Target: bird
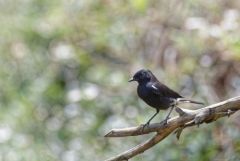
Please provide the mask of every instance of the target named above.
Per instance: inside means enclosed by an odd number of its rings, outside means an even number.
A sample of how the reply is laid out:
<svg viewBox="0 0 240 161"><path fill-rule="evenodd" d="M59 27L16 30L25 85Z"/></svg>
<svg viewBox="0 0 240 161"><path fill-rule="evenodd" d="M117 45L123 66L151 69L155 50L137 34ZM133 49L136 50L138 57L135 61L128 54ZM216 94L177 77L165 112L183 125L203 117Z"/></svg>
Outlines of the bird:
<svg viewBox="0 0 240 161"><path fill-rule="evenodd" d="M203 103L201 102L195 101L188 99L185 98L178 93L168 87L159 81L151 71L147 69L142 69L138 71L134 74L134 76L127 82L131 82L134 81L138 82L137 93L140 98L147 104L151 107L155 108L156 109L156 113L150 118L144 126L149 125L152 119L158 114L160 110L166 110L170 108L170 110L163 121L164 124L167 124L167 122L172 111L176 105L180 102L190 103L203 105Z"/></svg>

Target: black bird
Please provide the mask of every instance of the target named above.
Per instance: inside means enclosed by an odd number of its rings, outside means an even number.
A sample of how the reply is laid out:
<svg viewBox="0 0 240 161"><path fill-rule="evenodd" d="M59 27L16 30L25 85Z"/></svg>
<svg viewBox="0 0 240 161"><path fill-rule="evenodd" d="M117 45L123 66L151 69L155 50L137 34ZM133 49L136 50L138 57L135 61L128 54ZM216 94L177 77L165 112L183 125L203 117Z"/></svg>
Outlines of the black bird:
<svg viewBox="0 0 240 161"><path fill-rule="evenodd" d="M150 70L147 70L143 69L141 70L140 70L134 74L133 78L130 79L129 82L136 81L138 82L137 92L139 97L144 101L150 106L156 109L156 113L149 119L145 125L148 125L153 118L158 114L160 110L166 110L170 107L171 107L169 112L164 120L164 124L166 124L172 111L179 101L180 102L185 102L197 104L203 104L203 103L183 98L181 95L166 86L157 80L157 79Z"/></svg>

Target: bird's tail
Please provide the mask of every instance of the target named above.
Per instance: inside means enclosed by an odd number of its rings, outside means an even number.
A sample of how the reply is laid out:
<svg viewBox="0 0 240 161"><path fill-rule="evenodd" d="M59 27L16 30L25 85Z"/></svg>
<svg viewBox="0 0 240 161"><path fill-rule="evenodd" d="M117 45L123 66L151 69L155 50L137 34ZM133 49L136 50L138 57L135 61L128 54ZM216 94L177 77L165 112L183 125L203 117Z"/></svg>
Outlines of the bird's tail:
<svg viewBox="0 0 240 161"><path fill-rule="evenodd" d="M197 104L204 105L204 103L196 101L191 100L184 98L179 98L178 97L177 102L190 103Z"/></svg>

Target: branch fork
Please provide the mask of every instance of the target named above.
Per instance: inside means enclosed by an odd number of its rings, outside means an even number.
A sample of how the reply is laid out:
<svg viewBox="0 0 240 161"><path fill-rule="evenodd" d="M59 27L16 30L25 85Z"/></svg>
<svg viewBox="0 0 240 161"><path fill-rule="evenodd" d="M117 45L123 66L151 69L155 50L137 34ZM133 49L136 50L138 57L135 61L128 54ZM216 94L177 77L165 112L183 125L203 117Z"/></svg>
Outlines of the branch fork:
<svg viewBox="0 0 240 161"><path fill-rule="evenodd" d="M148 125L143 128L143 125L132 127L120 129L113 129L104 136L107 137L122 137L142 135L154 132L156 132L155 136L144 142L114 157L107 160L108 161L125 161L139 154L140 154L149 149L161 141L173 132L176 134L177 139L179 139L182 132L185 128L196 125L199 127L200 124L213 122L222 117L229 116L233 114L240 109L240 96L238 96L218 103L195 110L184 109L177 107L175 109L179 116L169 119L167 124L162 123L153 123Z"/></svg>

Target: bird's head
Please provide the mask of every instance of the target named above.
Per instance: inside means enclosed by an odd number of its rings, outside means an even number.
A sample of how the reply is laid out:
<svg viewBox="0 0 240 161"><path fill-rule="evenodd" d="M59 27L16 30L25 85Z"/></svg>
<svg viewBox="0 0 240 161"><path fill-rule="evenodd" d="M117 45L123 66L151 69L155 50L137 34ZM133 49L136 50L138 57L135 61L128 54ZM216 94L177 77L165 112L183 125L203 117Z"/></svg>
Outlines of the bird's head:
<svg viewBox="0 0 240 161"><path fill-rule="evenodd" d="M134 74L134 76L127 82L137 81L139 83L147 82L151 80L151 78L152 74L150 70L142 69L140 70Z"/></svg>

